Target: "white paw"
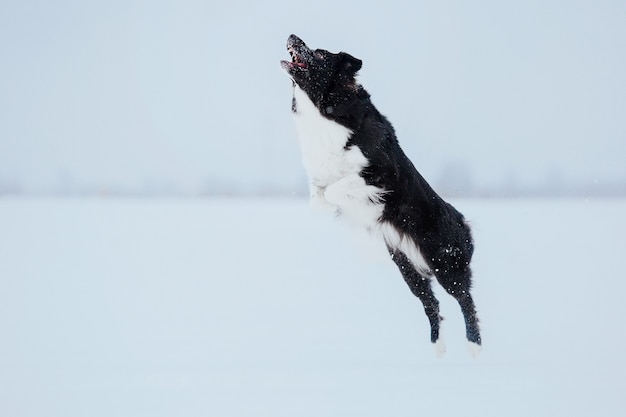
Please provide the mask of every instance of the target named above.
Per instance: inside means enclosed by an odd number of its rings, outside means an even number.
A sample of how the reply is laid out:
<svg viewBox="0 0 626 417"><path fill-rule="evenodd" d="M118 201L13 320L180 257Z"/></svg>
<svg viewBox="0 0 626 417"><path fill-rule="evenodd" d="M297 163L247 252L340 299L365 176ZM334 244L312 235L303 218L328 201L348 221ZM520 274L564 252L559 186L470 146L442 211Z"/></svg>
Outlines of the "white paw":
<svg viewBox="0 0 626 417"><path fill-rule="evenodd" d="M446 346L444 341L441 336L438 339L433 345L436 355L438 358L442 358L444 355L446 351Z"/></svg>
<svg viewBox="0 0 626 417"><path fill-rule="evenodd" d="M322 214L326 214L335 213L338 208L337 206L328 202L324 197L322 190L320 188L311 194L310 201L311 206L314 211Z"/></svg>
<svg viewBox="0 0 626 417"><path fill-rule="evenodd" d="M473 342L468 342L468 343L467 347L470 354L473 358L477 358L481 352L482 350L482 346L477 344Z"/></svg>

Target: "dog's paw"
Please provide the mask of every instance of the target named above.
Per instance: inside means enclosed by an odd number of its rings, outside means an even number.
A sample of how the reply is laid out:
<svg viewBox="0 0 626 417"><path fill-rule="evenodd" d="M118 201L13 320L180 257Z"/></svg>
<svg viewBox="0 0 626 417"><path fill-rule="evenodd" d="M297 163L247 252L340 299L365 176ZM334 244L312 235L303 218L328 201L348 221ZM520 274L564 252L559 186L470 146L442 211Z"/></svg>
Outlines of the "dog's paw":
<svg viewBox="0 0 626 417"><path fill-rule="evenodd" d="M444 340L440 337L438 338L436 342L433 343L433 347L434 347L437 358L442 358L444 355L446 351L446 346Z"/></svg>
<svg viewBox="0 0 626 417"><path fill-rule="evenodd" d="M467 345L469 353L473 358L477 358L480 354L482 350L482 346L476 343L468 341L468 345Z"/></svg>
<svg viewBox="0 0 626 417"><path fill-rule="evenodd" d="M313 210L319 213L324 214L332 214L337 212L338 208L337 206L328 202L324 196L324 189L318 189L311 193L310 200L310 204Z"/></svg>

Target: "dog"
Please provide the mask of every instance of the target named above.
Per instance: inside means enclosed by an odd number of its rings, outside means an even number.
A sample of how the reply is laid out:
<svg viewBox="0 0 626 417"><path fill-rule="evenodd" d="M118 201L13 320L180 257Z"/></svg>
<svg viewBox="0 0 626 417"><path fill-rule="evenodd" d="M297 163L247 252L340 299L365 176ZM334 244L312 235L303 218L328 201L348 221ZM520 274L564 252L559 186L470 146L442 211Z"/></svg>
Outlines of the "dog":
<svg viewBox="0 0 626 417"><path fill-rule="evenodd" d="M287 41L287 49L291 57L290 61L281 61L281 65L291 79L293 87L292 110L299 139L304 166L309 178L311 203L319 208L345 217L384 239L387 249L413 294L421 301L430 323L430 340L439 356L445 352L445 345L440 335L441 316L438 302L431 288L431 280L434 276L444 289L458 301L464 317L469 350L475 357L480 351L482 344L475 305L470 292L472 275L470 266L474 245L470 229L462 214L439 196L419 173L399 145L392 125L374 106L368 93L357 81L357 72L362 68L362 61L344 52L334 53L321 49L311 50L298 36L290 35Z"/></svg>

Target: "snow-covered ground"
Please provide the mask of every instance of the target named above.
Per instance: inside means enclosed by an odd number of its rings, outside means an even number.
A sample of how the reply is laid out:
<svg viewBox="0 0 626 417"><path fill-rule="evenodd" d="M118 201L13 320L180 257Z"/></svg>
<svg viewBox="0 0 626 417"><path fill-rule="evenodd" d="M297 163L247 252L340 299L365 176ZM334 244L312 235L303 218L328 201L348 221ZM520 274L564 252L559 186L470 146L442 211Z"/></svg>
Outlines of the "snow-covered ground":
<svg viewBox="0 0 626 417"><path fill-rule="evenodd" d="M288 199L178 200L1 198L0 203L0 416L288 416L623 416L626 411L626 339L625 274L626 200L459 200L453 202L473 224L476 242L474 291L483 330L484 349L479 359L472 359L466 350L460 308L437 287L445 320L442 330L449 349L444 359L437 359L428 339L428 325L420 304L410 293L382 246L337 220L312 214L305 201Z"/></svg>

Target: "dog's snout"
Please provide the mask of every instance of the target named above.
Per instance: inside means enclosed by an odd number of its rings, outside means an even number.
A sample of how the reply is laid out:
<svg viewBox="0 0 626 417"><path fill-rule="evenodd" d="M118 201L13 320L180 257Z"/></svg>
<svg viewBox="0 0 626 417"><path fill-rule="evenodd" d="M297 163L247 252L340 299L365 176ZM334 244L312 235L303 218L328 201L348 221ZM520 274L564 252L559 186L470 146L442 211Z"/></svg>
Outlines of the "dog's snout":
<svg viewBox="0 0 626 417"><path fill-rule="evenodd" d="M287 45L289 47L300 47L305 45L303 41L297 36L295 34L291 34L288 38Z"/></svg>

